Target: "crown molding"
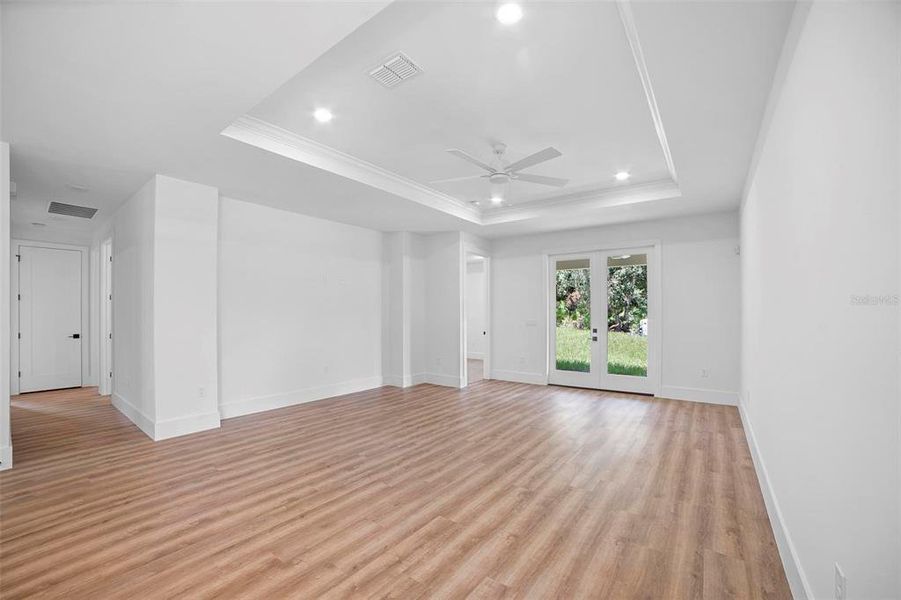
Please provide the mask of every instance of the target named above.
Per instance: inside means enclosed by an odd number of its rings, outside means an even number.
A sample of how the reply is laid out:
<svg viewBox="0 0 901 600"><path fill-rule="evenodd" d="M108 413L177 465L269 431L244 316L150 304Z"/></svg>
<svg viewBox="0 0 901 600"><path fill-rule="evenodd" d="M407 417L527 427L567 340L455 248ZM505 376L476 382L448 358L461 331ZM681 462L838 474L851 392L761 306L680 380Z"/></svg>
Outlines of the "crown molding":
<svg viewBox="0 0 901 600"><path fill-rule="evenodd" d="M480 209L388 170L292 132L256 117L245 114L223 130L222 135L290 159L322 169L409 200L480 226L492 225L540 218L559 214L560 210L591 210L664 199L681 197L680 189L674 180L667 179L640 184L590 190L499 208Z"/></svg>
<svg viewBox="0 0 901 600"><path fill-rule="evenodd" d="M470 222L481 225L481 214L478 209L464 202L383 168L277 126L264 120L248 115L242 115L222 131L221 135L336 174L356 181Z"/></svg>
<svg viewBox="0 0 901 600"><path fill-rule="evenodd" d="M641 46L638 32L629 0L617 0L617 6L633 56L641 83L645 93L649 108L667 168L673 182L678 182L676 171L659 110L648 70Z"/></svg>
<svg viewBox="0 0 901 600"><path fill-rule="evenodd" d="M537 218L551 214L559 214L559 209L576 210L592 210L624 205L681 197L681 190L675 182L669 179L646 183L587 191L540 201L535 201L518 205L487 210L483 211L481 223L485 225L493 225Z"/></svg>

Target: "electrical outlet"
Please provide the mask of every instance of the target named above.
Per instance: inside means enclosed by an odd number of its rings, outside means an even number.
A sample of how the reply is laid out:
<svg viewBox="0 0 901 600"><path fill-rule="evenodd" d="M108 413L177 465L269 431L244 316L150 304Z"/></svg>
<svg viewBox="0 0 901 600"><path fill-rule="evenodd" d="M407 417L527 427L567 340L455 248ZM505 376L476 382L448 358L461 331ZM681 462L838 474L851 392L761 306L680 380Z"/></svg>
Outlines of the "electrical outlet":
<svg viewBox="0 0 901 600"><path fill-rule="evenodd" d="M841 568L838 563L834 563L834 600L847 600L847 580Z"/></svg>
<svg viewBox="0 0 901 600"><path fill-rule="evenodd" d="M205 387L202 386L198 388L198 397L202 399L206 397L206 391Z"/></svg>
<svg viewBox="0 0 901 600"><path fill-rule="evenodd" d="M703 378L708 378L709 376L709 370L705 368L700 370L700 377Z"/></svg>

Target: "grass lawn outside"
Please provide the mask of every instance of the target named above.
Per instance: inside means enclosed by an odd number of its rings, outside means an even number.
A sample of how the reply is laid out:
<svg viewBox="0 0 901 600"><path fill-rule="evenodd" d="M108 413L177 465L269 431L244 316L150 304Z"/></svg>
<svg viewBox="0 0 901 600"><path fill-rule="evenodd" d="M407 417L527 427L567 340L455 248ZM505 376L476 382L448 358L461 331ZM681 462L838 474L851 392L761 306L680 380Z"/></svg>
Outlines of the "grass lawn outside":
<svg viewBox="0 0 901 600"><path fill-rule="evenodd" d="M608 332L608 373L636 376L647 376L647 338L620 332ZM557 355L556 368L560 370L586 372L590 371L590 330L585 329L581 330L570 327L557 327L556 333Z"/></svg>

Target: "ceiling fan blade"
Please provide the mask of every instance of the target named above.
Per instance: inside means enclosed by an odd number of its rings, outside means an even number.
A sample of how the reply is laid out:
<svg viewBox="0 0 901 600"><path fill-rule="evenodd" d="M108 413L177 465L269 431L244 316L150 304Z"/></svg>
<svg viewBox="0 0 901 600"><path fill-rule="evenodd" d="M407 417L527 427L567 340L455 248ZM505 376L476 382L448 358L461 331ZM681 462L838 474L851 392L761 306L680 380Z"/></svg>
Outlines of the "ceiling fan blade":
<svg viewBox="0 0 901 600"><path fill-rule="evenodd" d="M563 154L553 147L548 147L511 164L506 167L506 171L518 171L558 157Z"/></svg>
<svg viewBox="0 0 901 600"><path fill-rule="evenodd" d="M515 181L522 181L556 187L564 187L570 180L559 178L519 173L515 175Z"/></svg>
<svg viewBox="0 0 901 600"><path fill-rule="evenodd" d="M497 171L494 168L478 159L463 151L458 149L448 149L447 152L471 163L491 173Z"/></svg>
<svg viewBox="0 0 901 600"><path fill-rule="evenodd" d="M448 183L462 181L479 179L487 177L489 175L470 175L468 176L458 177L436 180L430 181L429 183L433 184Z"/></svg>

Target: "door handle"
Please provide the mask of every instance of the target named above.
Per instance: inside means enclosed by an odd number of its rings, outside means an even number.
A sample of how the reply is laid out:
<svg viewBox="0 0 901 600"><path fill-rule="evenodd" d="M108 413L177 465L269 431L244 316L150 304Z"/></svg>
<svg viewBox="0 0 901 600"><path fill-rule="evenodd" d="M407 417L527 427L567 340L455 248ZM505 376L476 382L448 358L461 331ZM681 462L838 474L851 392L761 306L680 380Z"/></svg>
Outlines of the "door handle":
<svg viewBox="0 0 901 600"><path fill-rule="evenodd" d="M79 333L76 333L71 335L67 336L70 338L76 339L80 339L80 335Z"/></svg>

